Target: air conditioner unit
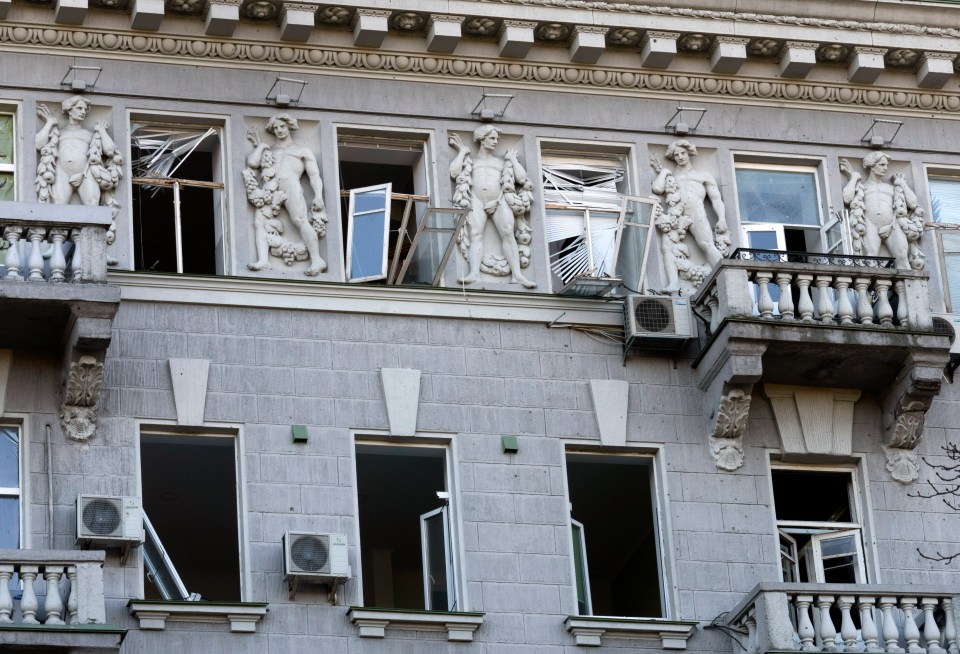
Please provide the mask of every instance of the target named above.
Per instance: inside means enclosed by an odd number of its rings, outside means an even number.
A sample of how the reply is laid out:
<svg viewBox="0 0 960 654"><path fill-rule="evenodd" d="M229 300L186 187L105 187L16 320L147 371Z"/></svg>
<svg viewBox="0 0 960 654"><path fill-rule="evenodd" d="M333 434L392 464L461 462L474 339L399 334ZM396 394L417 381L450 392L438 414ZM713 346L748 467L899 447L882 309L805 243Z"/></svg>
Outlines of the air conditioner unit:
<svg viewBox="0 0 960 654"><path fill-rule="evenodd" d="M677 350L684 346L689 339L697 338L698 334L688 299L682 298L636 295L629 295L624 304L625 353L632 349Z"/></svg>
<svg viewBox="0 0 960 654"><path fill-rule="evenodd" d="M94 545L105 547L127 547L140 544L143 540L143 520L141 499L134 497L78 495L77 500L77 543L85 546Z"/></svg>
<svg viewBox="0 0 960 654"><path fill-rule="evenodd" d="M943 334L951 337L951 343L950 354L960 354L960 314L938 313L933 313L933 321L934 331L939 334Z"/></svg>
<svg viewBox="0 0 960 654"><path fill-rule="evenodd" d="M337 585L351 578L351 570L348 559L348 547L346 535L340 534L329 534L298 532L286 532L282 538L283 548L284 579L288 582L292 598L299 583L322 583L331 585L331 596L335 596Z"/></svg>

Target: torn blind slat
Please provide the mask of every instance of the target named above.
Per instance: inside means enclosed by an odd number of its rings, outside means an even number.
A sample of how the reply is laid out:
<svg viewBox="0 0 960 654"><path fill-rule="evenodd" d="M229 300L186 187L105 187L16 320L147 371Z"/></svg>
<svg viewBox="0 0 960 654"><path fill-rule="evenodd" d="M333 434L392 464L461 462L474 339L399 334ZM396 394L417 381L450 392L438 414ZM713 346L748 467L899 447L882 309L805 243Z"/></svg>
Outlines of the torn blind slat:
<svg viewBox="0 0 960 654"><path fill-rule="evenodd" d="M558 203L573 206L584 206L618 208L620 201L618 186L625 180L625 170L623 166L594 164L574 161L566 161L549 158L544 161L542 169L545 199L546 203Z"/></svg>
<svg viewBox="0 0 960 654"><path fill-rule="evenodd" d="M133 161L132 166L136 177L155 177L172 178L177 170L206 139L216 134L217 130L212 127L204 129L170 129L147 126L136 126L131 135L131 144L142 152L141 156Z"/></svg>

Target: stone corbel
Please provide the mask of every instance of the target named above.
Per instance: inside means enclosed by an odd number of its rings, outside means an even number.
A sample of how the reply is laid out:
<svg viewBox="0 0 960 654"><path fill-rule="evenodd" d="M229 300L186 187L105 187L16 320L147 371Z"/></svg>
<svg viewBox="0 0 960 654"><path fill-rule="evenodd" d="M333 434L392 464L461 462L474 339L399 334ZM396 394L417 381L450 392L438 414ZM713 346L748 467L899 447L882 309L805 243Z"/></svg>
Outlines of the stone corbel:
<svg viewBox="0 0 960 654"><path fill-rule="evenodd" d="M97 423L96 407L99 401L102 389L104 369L103 360L106 350L100 350L95 353L81 354L69 365L60 416L62 426L68 438L76 441L85 442L95 435Z"/></svg>
<svg viewBox="0 0 960 654"><path fill-rule="evenodd" d="M896 481L906 484L913 482L918 476L918 460L915 451L922 437L925 415L933 399L939 392L942 378L943 362L941 358L910 355L900 374L882 401L882 416L884 432L883 449L887 459L886 467Z"/></svg>
<svg viewBox="0 0 960 654"><path fill-rule="evenodd" d="M715 417L709 439L710 450L719 470L734 471L742 466L744 459L742 439L747 427L753 384L725 384L717 407L714 413Z"/></svg>

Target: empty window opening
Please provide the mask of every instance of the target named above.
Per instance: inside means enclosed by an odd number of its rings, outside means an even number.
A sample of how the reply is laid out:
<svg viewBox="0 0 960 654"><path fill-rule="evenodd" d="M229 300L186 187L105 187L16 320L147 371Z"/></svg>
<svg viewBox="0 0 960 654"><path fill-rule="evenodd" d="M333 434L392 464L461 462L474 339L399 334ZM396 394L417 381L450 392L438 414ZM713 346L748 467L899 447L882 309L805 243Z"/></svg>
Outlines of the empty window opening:
<svg viewBox="0 0 960 654"><path fill-rule="evenodd" d="M18 427L0 425L0 548L8 548L15 549L21 547L21 471L20 436Z"/></svg>
<svg viewBox="0 0 960 654"><path fill-rule="evenodd" d="M857 516L852 474L843 472L773 469L772 474L773 491L779 537L782 576L785 582L836 583L866 583L863 551L862 526Z"/></svg>
<svg viewBox="0 0 960 654"><path fill-rule="evenodd" d="M196 593L209 601L237 601L241 600L237 473L235 438L226 436L208 436L145 434L141 438L141 474L143 505L156 537L153 547L159 542L189 593ZM163 599L166 595L160 590L176 588L165 575L155 581L149 569L145 569L145 596L149 599ZM161 565L162 573L168 569Z"/></svg>
<svg viewBox="0 0 960 654"><path fill-rule="evenodd" d="M131 133L133 213L135 270L211 275L223 274L222 183L220 144L220 131L215 127L134 124Z"/></svg>
<svg viewBox="0 0 960 654"><path fill-rule="evenodd" d="M566 459L578 606L580 615L640 617L664 617L657 521L654 505L652 462L648 456L616 456L568 453Z"/></svg>
<svg viewBox="0 0 960 654"><path fill-rule="evenodd" d="M453 559L453 548L448 486L446 480L446 449L438 447L389 446L357 443L356 454L360 539L360 551L365 605L374 607L448 611L458 610Z"/></svg>

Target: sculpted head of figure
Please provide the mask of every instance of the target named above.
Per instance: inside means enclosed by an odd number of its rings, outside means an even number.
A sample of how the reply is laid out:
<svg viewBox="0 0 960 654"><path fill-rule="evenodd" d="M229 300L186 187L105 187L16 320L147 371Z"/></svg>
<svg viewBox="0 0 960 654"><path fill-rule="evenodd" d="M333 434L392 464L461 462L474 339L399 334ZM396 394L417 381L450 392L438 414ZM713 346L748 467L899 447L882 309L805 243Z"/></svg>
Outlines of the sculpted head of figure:
<svg viewBox="0 0 960 654"><path fill-rule="evenodd" d="M492 148L496 146L500 135L500 130L494 126L487 124L479 127L473 132L473 141L487 145Z"/></svg>
<svg viewBox="0 0 960 654"><path fill-rule="evenodd" d="M872 171L878 164L883 170L878 169L876 173L881 174L886 171L886 167L889 163L889 159L885 153L877 151L879 152L872 152L863 158L863 166L865 170Z"/></svg>
<svg viewBox="0 0 960 654"><path fill-rule="evenodd" d="M285 131L287 132L299 129L298 120L286 113L281 113L275 115L270 118L265 128L267 132L279 137L281 136L277 132L277 128L282 126L281 131Z"/></svg>
<svg viewBox="0 0 960 654"><path fill-rule="evenodd" d="M85 116L90 106L90 102L81 96L77 95L66 99L61 103L61 107L63 114L82 120Z"/></svg>
<svg viewBox="0 0 960 654"><path fill-rule="evenodd" d="M689 159L697 155L697 148L691 143L683 138L675 141L668 146L665 155L666 159L678 163L682 163L677 160L677 155L682 152L681 158Z"/></svg>

